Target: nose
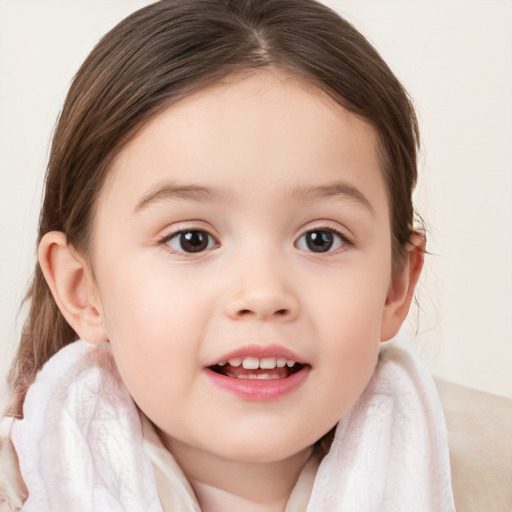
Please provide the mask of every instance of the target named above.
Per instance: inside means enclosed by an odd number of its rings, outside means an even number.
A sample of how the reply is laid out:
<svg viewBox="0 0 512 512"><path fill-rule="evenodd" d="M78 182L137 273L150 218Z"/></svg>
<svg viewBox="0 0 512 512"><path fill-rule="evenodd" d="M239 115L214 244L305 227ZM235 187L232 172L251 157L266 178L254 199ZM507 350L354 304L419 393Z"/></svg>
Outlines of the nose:
<svg viewBox="0 0 512 512"><path fill-rule="evenodd" d="M265 258L251 258L239 267L225 301L225 312L230 318L238 320L245 319L268 320L287 322L296 318L299 314L300 304L292 279L284 264Z"/></svg>

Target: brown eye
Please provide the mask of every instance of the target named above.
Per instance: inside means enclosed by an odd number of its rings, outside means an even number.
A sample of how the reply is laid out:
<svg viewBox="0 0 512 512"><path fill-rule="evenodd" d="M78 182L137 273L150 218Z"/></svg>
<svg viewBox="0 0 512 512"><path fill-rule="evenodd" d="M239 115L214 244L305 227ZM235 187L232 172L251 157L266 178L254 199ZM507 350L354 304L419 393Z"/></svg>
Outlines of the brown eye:
<svg viewBox="0 0 512 512"><path fill-rule="evenodd" d="M169 247L178 252L193 253L198 253L215 247L215 242L212 236L205 231L201 230L187 230L185 231L181 231L172 235L166 242Z"/></svg>
<svg viewBox="0 0 512 512"><path fill-rule="evenodd" d="M344 236L334 230L324 229L316 229L307 232L299 238L296 244L297 248L308 251L318 253L323 253L332 251L340 248L347 243L347 241Z"/></svg>
<svg viewBox="0 0 512 512"><path fill-rule="evenodd" d="M308 232L305 236L306 245L309 249L314 252L326 252L330 250L333 244L333 240L334 238L332 233L326 231L322 231L321 230Z"/></svg>

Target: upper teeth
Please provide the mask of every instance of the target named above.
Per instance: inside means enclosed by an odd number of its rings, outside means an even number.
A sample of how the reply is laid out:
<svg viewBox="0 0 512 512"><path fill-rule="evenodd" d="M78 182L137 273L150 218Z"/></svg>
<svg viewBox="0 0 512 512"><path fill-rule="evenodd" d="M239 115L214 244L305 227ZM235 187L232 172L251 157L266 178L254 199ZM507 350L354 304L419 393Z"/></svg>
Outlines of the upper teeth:
<svg viewBox="0 0 512 512"><path fill-rule="evenodd" d="M284 358L277 358L273 357L259 358L248 357L244 358L234 358L227 361L230 365L234 367L238 367L242 365L244 369L266 369L283 368L284 366L293 367L296 363L295 361ZM221 366L225 365L224 360L217 364Z"/></svg>

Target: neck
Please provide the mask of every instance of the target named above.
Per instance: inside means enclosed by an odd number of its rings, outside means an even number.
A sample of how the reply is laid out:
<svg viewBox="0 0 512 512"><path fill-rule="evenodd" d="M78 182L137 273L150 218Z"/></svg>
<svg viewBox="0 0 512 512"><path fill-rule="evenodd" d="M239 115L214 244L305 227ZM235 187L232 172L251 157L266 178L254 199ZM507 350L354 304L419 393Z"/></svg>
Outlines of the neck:
<svg viewBox="0 0 512 512"><path fill-rule="evenodd" d="M251 463L228 460L190 447L184 447L173 442L170 447L173 454L192 486L202 511L207 512L223 512L235 510L242 510L246 512L283 512L289 497L302 470L312 452L311 447L283 460L261 463Z"/></svg>

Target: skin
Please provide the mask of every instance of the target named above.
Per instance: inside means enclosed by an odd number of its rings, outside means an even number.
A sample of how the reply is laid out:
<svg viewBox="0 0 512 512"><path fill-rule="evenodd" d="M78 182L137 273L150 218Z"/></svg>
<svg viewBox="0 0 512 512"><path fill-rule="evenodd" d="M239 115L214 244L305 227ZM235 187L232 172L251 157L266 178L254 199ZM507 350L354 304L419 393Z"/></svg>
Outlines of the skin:
<svg viewBox="0 0 512 512"><path fill-rule="evenodd" d="M403 264L393 270L389 207L373 128L310 85L275 69L236 77L192 95L159 113L120 154L100 195L93 228L93 244L90 261L68 248L61 233L47 234L40 246L40 261L54 296L65 317L83 338L95 343L108 339L120 371L136 403L152 421L191 482L203 510L282 511L313 444L330 430L361 395L376 366L380 342L394 336L405 317L421 265L421 251L410 250ZM245 400L217 387L205 374L204 368L232 350L251 344L260 347L274 343L294 352L310 369L298 388L275 400ZM173 232L199 229L212 236L205 251L185 253ZM311 252L304 235L319 229L337 231L332 248L326 252ZM191 192L191 185L208 188L213 193Z"/></svg>

